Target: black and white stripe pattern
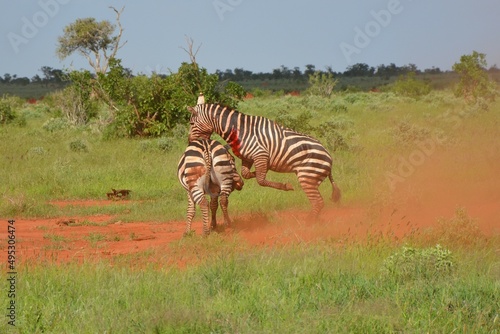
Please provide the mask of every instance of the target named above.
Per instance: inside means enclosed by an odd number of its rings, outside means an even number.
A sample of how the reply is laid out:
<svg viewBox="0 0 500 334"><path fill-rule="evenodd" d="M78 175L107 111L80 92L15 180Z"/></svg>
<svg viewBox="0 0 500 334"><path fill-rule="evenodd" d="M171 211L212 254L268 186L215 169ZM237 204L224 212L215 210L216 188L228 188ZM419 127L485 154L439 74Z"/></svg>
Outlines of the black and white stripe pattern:
<svg viewBox="0 0 500 334"><path fill-rule="evenodd" d="M231 223L227 208L229 195L234 189L241 190L243 186L243 182L236 170L234 160L232 156L222 144L214 140L206 139L199 139L190 141L178 164L178 178L183 187L187 190L188 196L187 223L186 233L190 233L191 225L196 209L196 203L200 206L203 218L203 234L208 235L216 226L216 214L218 206L218 197L220 197L220 202L224 217L224 225L227 226ZM209 210L212 214L210 227L208 221ZM209 195L211 198L210 205L208 202L205 195Z"/></svg>
<svg viewBox="0 0 500 334"><path fill-rule="evenodd" d="M271 120L264 117L247 115L226 107L215 104L198 104L197 106L187 108L191 113L189 139L202 138L209 138L214 132L220 135L231 147L235 155L242 159L242 177L247 179L255 177L260 185L287 191L293 189L292 185L266 180L268 170L285 173L292 172L296 173L300 184L307 196L312 206L313 215L318 215L324 205L323 200L318 187L327 176L332 184L332 200L337 202L340 198L340 191L333 179L331 171L332 165L332 157L316 139L281 126ZM255 164L255 173L249 170Z"/></svg>

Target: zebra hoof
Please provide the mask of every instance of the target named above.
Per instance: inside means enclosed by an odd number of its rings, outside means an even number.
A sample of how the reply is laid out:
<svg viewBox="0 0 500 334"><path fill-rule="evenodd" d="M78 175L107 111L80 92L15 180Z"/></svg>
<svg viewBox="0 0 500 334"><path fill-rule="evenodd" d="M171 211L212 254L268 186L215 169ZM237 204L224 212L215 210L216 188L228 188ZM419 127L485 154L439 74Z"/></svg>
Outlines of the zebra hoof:
<svg viewBox="0 0 500 334"><path fill-rule="evenodd" d="M195 231L193 230L186 230L183 235L183 237L191 237L195 235Z"/></svg>
<svg viewBox="0 0 500 334"><path fill-rule="evenodd" d="M285 186L284 190L287 191L292 191L294 190L293 186L289 183L287 183L283 186Z"/></svg>

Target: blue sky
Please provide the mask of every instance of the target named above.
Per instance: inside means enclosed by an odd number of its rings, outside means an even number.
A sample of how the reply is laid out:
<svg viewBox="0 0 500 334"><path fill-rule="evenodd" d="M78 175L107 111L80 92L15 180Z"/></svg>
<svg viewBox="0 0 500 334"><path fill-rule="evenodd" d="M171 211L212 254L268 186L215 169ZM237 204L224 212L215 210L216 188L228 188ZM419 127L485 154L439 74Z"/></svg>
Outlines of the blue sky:
<svg viewBox="0 0 500 334"><path fill-rule="evenodd" d="M314 64L318 70L330 66L336 71L344 71L350 64L365 63L371 66L394 63L399 66L412 63L423 69L435 66L447 71L464 54L469 54L474 50L487 54L488 66L500 65L500 2L496 0L375 0L371 1L361 0L338 1L328 0L290 1L240 0L103 1L93 0L52 0L14 1L1 0L0 25L0 75L7 73L30 77L40 73L40 67L90 69L85 60L76 54L61 62L55 55L58 36L62 35L64 27L79 18L90 17L114 22L115 14L108 6L125 7L121 20L124 27L123 41L128 43L117 53L124 65L137 73L176 71L183 61L189 61L189 57L181 47L186 47L185 36L191 37L200 49L197 56L198 63L210 71L241 68L255 72L269 72L283 65L290 68L298 67L303 71L306 64Z"/></svg>

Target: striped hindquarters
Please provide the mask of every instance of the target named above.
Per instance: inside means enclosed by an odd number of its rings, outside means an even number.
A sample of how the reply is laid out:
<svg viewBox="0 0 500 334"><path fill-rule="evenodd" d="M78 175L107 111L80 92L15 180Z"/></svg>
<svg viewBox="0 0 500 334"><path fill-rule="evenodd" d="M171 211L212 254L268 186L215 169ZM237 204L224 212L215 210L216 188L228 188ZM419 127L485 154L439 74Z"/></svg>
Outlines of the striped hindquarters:
<svg viewBox="0 0 500 334"><path fill-rule="evenodd" d="M212 225L215 225L215 212L217 205L217 197L220 196L225 199L221 203L225 217L225 221L229 221L227 214L227 198L233 189L242 189L243 182L236 171L233 157L229 153L223 145L214 140L199 139L190 142L179 162L178 167L178 179L182 186L187 190L189 202L188 209L188 232L190 228L191 221L195 213L195 203L201 206L204 219L204 233L209 234L208 221L208 203L204 195L210 195L214 203L212 219Z"/></svg>

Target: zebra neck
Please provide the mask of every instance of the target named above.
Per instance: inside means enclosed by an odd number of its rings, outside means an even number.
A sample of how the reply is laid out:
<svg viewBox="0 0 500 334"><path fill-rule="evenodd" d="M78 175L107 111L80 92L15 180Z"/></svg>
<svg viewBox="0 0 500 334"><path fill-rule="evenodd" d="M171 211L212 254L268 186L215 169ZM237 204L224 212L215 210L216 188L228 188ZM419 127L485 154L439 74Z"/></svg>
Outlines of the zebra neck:
<svg viewBox="0 0 500 334"><path fill-rule="evenodd" d="M240 153L241 145L241 138L239 116L243 115L242 114L232 111L225 117L221 117L221 119L225 119L225 124L220 124L220 132L217 133L225 140L232 150L235 155L241 158L241 151Z"/></svg>

